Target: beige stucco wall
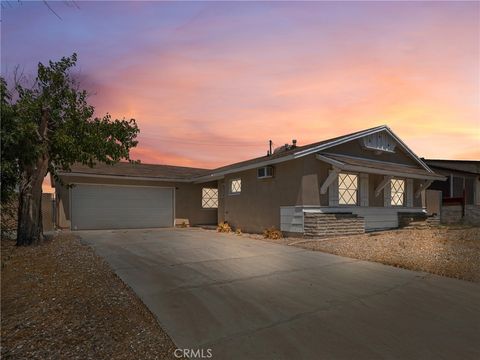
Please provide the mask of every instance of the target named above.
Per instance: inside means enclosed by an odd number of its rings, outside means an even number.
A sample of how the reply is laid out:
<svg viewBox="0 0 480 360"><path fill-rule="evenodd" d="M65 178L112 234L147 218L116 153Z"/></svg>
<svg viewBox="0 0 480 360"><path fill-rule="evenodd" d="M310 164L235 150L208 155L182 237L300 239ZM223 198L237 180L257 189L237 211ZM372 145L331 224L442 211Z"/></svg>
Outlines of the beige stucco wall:
<svg viewBox="0 0 480 360"><path fill-rule="evenodd" d="M79 183L123 185L150 186L175 187L175 217L189 220L190 225L209 224L217 224L217 209L205 209L201 207L202 188L205 187L217 188L217 182L212 182L201 184L197 184L178 182L168 182L130 179L98 178L76 177L68 177L69 183ZM69 189L62 186L57 183L55 187L57 196L57 202L58 226L62 228L70 228L70 218ZM67 181L66 176L63 181Z"/></svg>
<svg viewBox="0 0 480 360"><path fill-rule="evenodd" d="M369 198L368 205L374 207L383 207L384 205L384 194L383 190L378 196L375 196L375 190L379 184L383 181L384 177L383 175L371 174L369 174L368 184L369 186L368 192Z"/></svg>
<svg viewBox="0 0 480 360"><path fill-rule="evenodd" d="M279 228L280 214L280 206L301 205L305 194L302 193L302 182L306 182L313 183L313 179L306 179L303 177L304 167L304 158L299 159L277 164L275 167L275 177L268 179L257 179L257 170L253 169L226 176L224 180L219 182L220 196L223 202L218 211L219 217L219 221L227 221L235 228L240 227L242 231L251 232L260 232L269 227L274 227ZM242 190L240 194L229 195L228 187L231 179L241 178L242 184Z"/></svg>
<svg viewBox="0 0 480 360"><path fill-rule="evenodd" d="M303 205L328 206L329 200L328 190L326 194L321 194L320 191L321 186L329 174L331 167L329 164L319 161L315 155L309 155L303 158L302 192L302 198L300 204Z"/></svg>
<svg viewBox="0 0 480 360"><path fill-rule="evenodd" d="M218 211L218 222L226 221L234 227L238 227L247 232L260 232L269 227L280 228L280 207L296 205L328 205L328 194L321 195L319 188L328 175L330 165L317 160L313 154L305 157L281 163L275 165L275 177L268 179L257 179L257 168L225 176L225 179L219 181L219 189L220 205ZM239 177L242 181L242 193L232 195L228 193L230 181Z"/></svg>

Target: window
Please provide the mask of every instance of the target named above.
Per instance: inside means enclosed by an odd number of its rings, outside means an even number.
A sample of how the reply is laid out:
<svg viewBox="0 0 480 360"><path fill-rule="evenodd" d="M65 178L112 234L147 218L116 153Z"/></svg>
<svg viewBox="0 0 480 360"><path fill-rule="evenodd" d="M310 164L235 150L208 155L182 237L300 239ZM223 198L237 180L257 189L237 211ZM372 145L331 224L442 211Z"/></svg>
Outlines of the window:
<svg viewBox="0 0 480 360"><path fill-rule="evenodd" d="M394 206L403 206L404 202L405 185L405 181L404 180L396 179L392 179L391 182L391 205Z"/></svg>
<svg viewBox="0 0 480 360"><path fill-rule="evenodd" d="M241 179L235 179L230 181L230 189L229 193L232 194L240 194L241 192Z"/></svg>
<svg viewBox="0 0 480 360"><path fill-rule="evenodd" d="M266 166L257 169L257 178L261 179L264 178L269 178L273 177L274 172L272 166Z"/></svg>
<svg viewBox="0 0 480 360"><path fill-rule="evenodd" d="M357 205L358 178L358 176L353 174L340 173L338 176L339 202L337 202L341 205Z"/></svg>
<svg viewBox="0 0 480 360"><path fill-rule="evenodd" d="M218 208L218 189L214 188L202 188L202 208Z"/></svg>

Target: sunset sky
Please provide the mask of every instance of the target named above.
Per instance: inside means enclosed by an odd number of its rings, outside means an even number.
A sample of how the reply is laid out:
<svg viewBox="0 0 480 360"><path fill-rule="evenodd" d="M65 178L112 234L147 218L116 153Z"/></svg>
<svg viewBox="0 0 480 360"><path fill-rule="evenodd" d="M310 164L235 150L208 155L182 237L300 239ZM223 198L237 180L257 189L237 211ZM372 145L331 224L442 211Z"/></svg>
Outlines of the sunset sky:
<svg viewBox="0 0 480 360"><path fill-rule="evenodd" d="M61 20L43 4L11 1L2 11L2 74L8 78L17 64L27 74L33 74L39 61L44 62L77 52L79 58L77 70L83 86L92 93L90 100L99 115L109 112L116 117L132 117L137 119L141 132L133 157L148 162L211 168L266 154L269 138L278 146L297 138L300 145L386 123L420 156L431 158L462 159L480 159L480 2L317 2L299 3L245 2L241 3L135 2L76 2L77 6L63 2L48 2Z"/></svg>

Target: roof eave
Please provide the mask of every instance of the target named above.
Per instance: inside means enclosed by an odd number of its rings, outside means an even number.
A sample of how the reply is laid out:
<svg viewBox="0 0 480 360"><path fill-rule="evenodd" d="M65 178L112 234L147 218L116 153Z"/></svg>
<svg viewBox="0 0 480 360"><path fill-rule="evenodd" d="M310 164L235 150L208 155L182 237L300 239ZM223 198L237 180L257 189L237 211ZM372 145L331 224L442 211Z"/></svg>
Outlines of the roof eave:
<svg viewBox="0 0 480 360"><path fill-rule="evenodd" d="M364 166L346 164L340 161L328 158L328 157L317 154L316 157L318 160L323 161L330 164L335 167L341 170L357 172L385 175L402 177L409 178L427 180L436 180L445 181L447 177L433 173L429 174L418 174L406 172L389 170L385 170L376 168L372 168Z"/></svg>
<svg viewBox="0 0 480 360"><path fill-rule="evenodd" d="M137 176L122 175L102 174L87 173L73 172L63 172L58 174L59 176L68 177L74 177L97 178L117 179L134 180L157 181L166 182L192 182L192 178L173 178L159 177Z"/></svg>
<svg viewBox="0 0 480 360"><path fill-rule="evenodd" d="M224 176L232 173L236 173L257 168L264 166L271 165L286 161L295 159L294 153L278 158L264 161L239 167L231 170L227 170L214 173L205 176L201 176L193 179L194 183L199 183L216 180L224 178Z"/></svg>

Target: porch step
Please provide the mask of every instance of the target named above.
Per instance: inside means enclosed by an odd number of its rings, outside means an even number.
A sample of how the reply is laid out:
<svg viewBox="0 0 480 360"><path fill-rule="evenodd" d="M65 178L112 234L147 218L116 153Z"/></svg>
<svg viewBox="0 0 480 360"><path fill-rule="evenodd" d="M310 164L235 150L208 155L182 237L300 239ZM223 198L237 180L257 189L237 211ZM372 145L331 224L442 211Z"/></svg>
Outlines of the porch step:
<svg viewBox="0 0 480 360"><path fill-rule="evenodd" d="M437 216L431 216L426 219L427 220L421 221L413 221L408 224L410 225L405 226L404 229L428 229L432 227L439 226L440 224L440 218Z"/></svg>

